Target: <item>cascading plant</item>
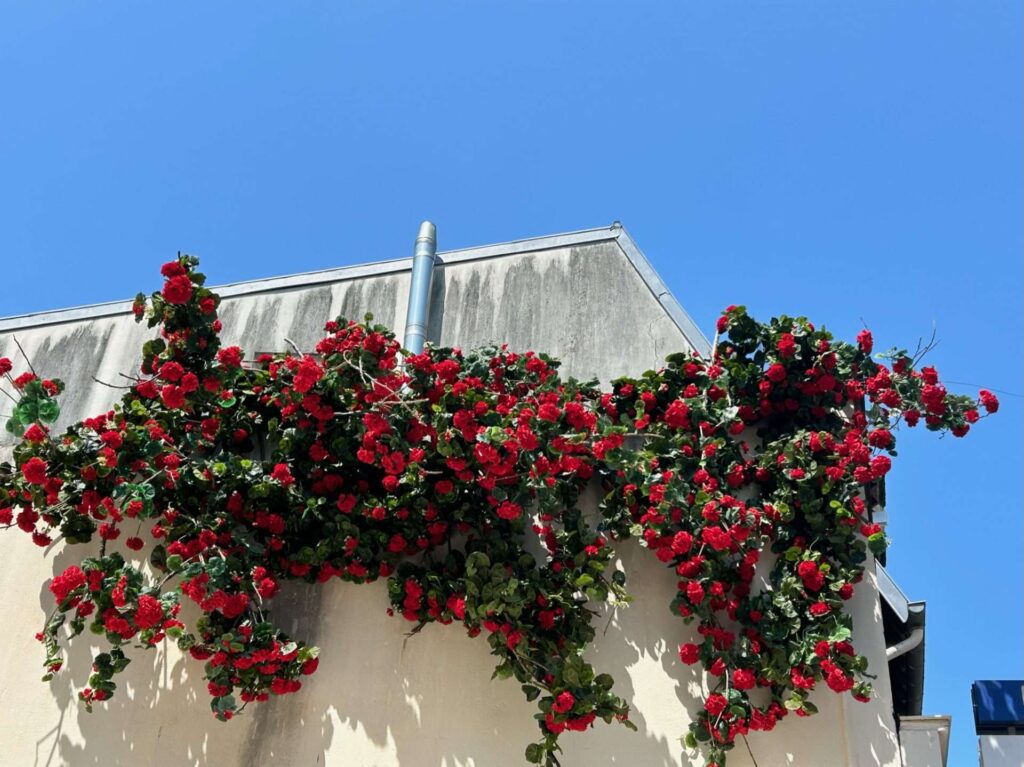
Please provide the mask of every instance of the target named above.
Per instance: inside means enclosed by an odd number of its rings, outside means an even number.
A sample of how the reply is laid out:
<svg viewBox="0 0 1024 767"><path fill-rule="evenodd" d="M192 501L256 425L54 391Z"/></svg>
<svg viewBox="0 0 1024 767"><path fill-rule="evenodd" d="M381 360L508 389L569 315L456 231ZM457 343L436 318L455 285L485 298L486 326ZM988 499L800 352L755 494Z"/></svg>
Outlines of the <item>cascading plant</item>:
<svg viewBox="0 0 1024 767"><path fill-rule="evenodd" d="M867 660L853 648L851 616L842 608L887 540L865 501L865 490L889 472L898 423L961 436L999 401L984 389L976 399L948 393L933 370L901 350L873 359L870 332L848 345L799 317L757 322L741 307L729 307L719 320L713 357L671 354L662 369L615 381L610 391L558 375L558 362L545 355L491 347L470 352L432 347L404 358L394 335L383 326L336 319L313 351L246 358L241 349L220 342L219 297L205 287L196 259L184 255L163 266L164 289L136 299L133 311L160 334L145 344L135 384L111 410L54 433L63 383L28 372L12 378L10 360L0 360L17 402L6 428L18 438L13 463L0 464L0 525L20 528L46 548L59 536L94 553L52 579L55 607L41 631L47 680L62 667L61 634L76 636L88 628L108 641L79 697L88 709L112 696L131 647L150 648L169 638L203 665L215 717L226 721L256 702L299 691L303 677L316 672L319 650L277 628L269 610L282 580L369 582L386 578L391 609L415 624L459 624L472 636L484 635L497 661L495 677L514 677L538 708L539 739L525 750L527 762L557 765L561 732L588 729L598 719L634 728L610 678L582 658L595 635L589 603L629 601L624 574L614 567L614 543L635 537L680 578L670 610L696 627L700 641L680 645L680 660L706 670L709 691L685 741L720 766L737 739L752 730L770 730L786 714L811 715L817 685L868 700ZM579 495L592 482L604 493L599 515L583 514ZM186 626L180 609L186 600L198 606L199 619Z"/></svg>

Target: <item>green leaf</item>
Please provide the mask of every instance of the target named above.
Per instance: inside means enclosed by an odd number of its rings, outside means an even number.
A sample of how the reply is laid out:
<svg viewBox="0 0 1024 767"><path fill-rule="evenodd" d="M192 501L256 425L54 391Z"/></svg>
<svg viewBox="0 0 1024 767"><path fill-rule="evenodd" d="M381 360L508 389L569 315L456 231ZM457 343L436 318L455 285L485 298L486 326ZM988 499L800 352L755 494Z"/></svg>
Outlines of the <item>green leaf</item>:
<svg viewBox="0 0 1024 767"><path fill-rule="evenodd" d="M539 764L543 760L544 754L544 748L540 744L532 743L525 749L525 756L528 763L533 764Z"/></svg>
<svg viewBox="0 0 1024 767"><path fill-rule="evenodd" d="M34 422L38 420L39 414L38 402L34 399L25 397L14 409L14 413L21 422L26 424Z"/></svg>
<svg viewBox="0 0 1024 767"><path fill-rule="evenodd" d="M541 690L535 686L523 684L522 688L527 700L531 702L535 700L541 694Z"/></svg>
<svg viewBox="0 0 1024 767"><path fill-rule="evenodd" d="M150 556L150 562L153 567L159 570L165 570L167 563L167 554L165 546L158 544L152 549Z"/></svg>
<svg viewBox="0 0 1024 767"><path fill-rule="evenodd" d="M57 420L60 414L60 408L57 402L51 399L45 399L40 402L38 406L38 419L45 423L52 423Z"/></svg>

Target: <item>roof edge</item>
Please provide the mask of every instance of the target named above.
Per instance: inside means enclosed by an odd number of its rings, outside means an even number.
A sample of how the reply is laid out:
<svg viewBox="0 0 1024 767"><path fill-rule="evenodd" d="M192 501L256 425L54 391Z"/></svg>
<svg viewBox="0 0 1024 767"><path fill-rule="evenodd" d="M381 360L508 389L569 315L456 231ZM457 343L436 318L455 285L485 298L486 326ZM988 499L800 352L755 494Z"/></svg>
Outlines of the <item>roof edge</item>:
<svg viewBox="0 0 1024 767"><path fill-rule="evenodd" d="M223 297L231 297L338 282L411 270L412 258L408 257L265 278L234 282L209 287ZM614 227L601 227L558 234L514 240L502 243L438 252L439 266L527 252L535 252L569 246L616 239L617 232ZM112 301L23 314L0 318L0 332L131 313L132 299Z"/></svg>
<svg viewBox="0 0 1024 767"><path fill-rule="evenodd" d="M712 346L659 276L631 236L619 223L608 226L515 240L500 243L437 252L438 268L460 263L602 242L614 241L659 303L692 347L703 356L709 356ZM287 275L236 282L210 287L223 298L295 289L411 270L412 258L401 258ZM0 333L131 313L133 301L129 299L58 309L0 318Z"/></svg>
<svg viewBox="0 0 1024 767"><path fill-rule="evenodd" d="M643 281L651 291L655 298L673 321L693 348L703 357L710 358L712 351L711 344L658 274L634 240L621 224L615 223L611 229L617 232L616 239L620 247Z"/></svg>

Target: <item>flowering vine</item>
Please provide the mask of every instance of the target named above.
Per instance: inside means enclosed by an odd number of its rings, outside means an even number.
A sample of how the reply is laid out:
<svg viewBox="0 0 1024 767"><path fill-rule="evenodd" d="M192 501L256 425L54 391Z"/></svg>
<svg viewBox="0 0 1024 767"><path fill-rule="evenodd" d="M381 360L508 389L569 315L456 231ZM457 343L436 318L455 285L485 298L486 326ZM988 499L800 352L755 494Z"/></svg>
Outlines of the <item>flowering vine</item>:
<svg viewBox="0 0 1024 767"><path fill-rule="evenodd" d="M282 580L367 582L387 578L390 609L416 624L459 624L472 636L486 636L500 678L514 677L538 708L539 739L525 750L529 763L558 764L559 734L614 720L635 729L611 679L582 657L594 637L591 601L628 601L624 574L613 567L614 543L634 536L680 578L671 610L697 626L700 642L680 645L680 660L707 670L709 691L685 741L704 750L707 765L721 765L737 738L752 730L770 730L786 714L813 715L812 693L818 685L868 700L867 662L851 644L852 620L843 607L861 580L869 554L885 550L885 534L871 519L866 490L889 472L898 423L962 435L999 401L984 389L977 400L948 393L933 370L900 350L876 362L868 330L848 345L799 317L757 323L740 307L729 307L719 320L713 357L672 354L663 369L615 381L610 392L559 375L557 360L493 346L466 353L438 347L404 357L395 336L383 326L337 319L312 351L246 358L239 347L220 345L219 296L208 290L193 258L184 256L163 266L163 291L135 299L135 316L160 332L143 346L140 375L114 409L53 434L62 382L26 373L13 379L8 359L0 367L18 394L6 428L20 438L12 464L0 464L0 525L21 528L39 545L100 541L99 552L58 574L49 585L56 605L41 633L48 679L62 667L60 636L91 630L109 642L80 696L87 708L112 696L131 647L150 648L169 637L203 665L215 717L226 721L254 703L296 692L317 667L319 651L275 626L269 608ZM599 515L584 514L576 502L592 481L605 492ZM187 626L180 611L186 601L197 605L199 618Z"/></svg>

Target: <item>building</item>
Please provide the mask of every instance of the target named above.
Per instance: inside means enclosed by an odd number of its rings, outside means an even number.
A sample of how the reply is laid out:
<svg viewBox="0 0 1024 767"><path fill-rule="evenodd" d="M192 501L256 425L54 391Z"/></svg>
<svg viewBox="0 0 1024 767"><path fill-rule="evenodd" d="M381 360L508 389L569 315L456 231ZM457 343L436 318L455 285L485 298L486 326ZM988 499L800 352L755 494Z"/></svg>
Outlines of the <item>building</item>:
<svg viewBox="0 0 1024 767"><path fill-rule="evenodd" d="M6 764L295 765L497 767L522 764L522 748L535 738L534 711L513 682L490 681L493 664L485 643L435 625L409 638L405 622L387 617L383 582L359 587L337 582L313 589L292 583L275 605L281 624L324 648L319 671L299 694L275 701L224 725L211 718L198 669L172 646L148 654L137 651L118 697L90 716L74 702L90 666L87 635L73 645L66 668L48 685L39 682L42 653L33 637L53 602L43 583L73 561L59 551L47 560L20 535L1 538L0 585L6 597L6 630L0 637L0 705L20 715L4 717L0 729ZM492 341L548 352L562 359L564 374L604 381L656 367L671 352L710 346L622 227L616 226L440 253L430 296L428 340L468 348ZM937 765L906 732L922 727L924 606L908 601L880 564L850 603L856 625L855 644L869 659L878 697L865 705L823 689L814 699L822 713L810 720L789 717L773 732L748 738L757 765L868 766ZM690 629L668 611L676 577L634 543L619 549L636 602L608 616L594 653L602 669L615 676L618 693L630 701L639 733L602 725L584 735L565 736L563 765L689 765L680 740L699 701L702 677L678 662L676 647L691 638ZM360 319L368 311L401 334L409 298L410 258L220 287L225 339L250 351L283 350L287 338L306 349L319 337L323 322L339 314ZM64 378L63 424L105 411L119 393L93 380L112 382L137 368L139 349L151 332L134 321L127 301L0 319L0 354L16 358L15 335L39 372ZM754 764L741 747L730 755L731 767Z"/></svg>
<svg viewBox="0 0 1024 767"><path fill-rule="evenodd" d="M976 732L979 737L979 753L981 767L1019 767L1024 764L1024 682L1017 680L975 681L971 688Z"/></svg>

